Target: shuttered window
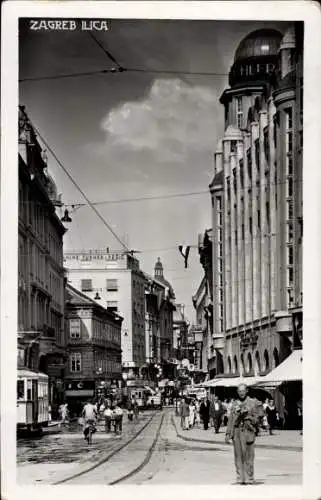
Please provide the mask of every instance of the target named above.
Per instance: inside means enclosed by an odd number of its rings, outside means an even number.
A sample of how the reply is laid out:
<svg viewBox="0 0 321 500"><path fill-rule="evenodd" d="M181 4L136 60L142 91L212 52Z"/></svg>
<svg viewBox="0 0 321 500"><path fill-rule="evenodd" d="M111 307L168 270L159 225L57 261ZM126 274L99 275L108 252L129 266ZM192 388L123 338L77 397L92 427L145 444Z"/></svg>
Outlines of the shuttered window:
<svg viewBox="0 0 321 500"><path fill-rule="evenodd" d="M81 282L81 291L85 292L92 291L92 280L90 279L82 279Z"/></svg>
<svg viewBox="0 0 321 500"><path fill-rule="evenodd" d="M118 291L118 280L116 279L107 279L106 282L106 287L107 291Z"/></svg>

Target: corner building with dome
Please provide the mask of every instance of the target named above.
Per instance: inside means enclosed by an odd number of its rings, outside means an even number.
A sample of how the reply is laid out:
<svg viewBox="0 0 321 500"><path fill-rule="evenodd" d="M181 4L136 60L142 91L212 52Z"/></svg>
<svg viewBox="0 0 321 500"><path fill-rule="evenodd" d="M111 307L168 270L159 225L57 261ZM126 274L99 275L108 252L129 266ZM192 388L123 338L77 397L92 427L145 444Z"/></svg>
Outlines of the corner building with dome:
<svg viewBox="0 0 321 500"><path fill-rule="evenodd" d="M216 376L251 376L264 375L283 361L293 350L302 348L302 173L303 121L303 24L287 25L283 33L269 29L262 29L252 32L239 43L229 75L229 86L219 100L225 109L225 133L215 152L214 178L210 186L212 203L213 311L213 344L216 360Z"/></svg>

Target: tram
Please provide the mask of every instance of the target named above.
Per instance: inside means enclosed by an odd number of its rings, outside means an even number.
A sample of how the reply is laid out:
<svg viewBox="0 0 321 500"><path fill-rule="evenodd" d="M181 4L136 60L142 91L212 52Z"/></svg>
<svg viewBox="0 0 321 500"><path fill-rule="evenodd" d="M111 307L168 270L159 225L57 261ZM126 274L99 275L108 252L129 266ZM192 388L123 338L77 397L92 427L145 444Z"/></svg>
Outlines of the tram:
<svg viewBox="0 0 321 500"><path fill-rule="evenodd" d="M40 430L44 427L48 427L49 417L49 393L48 377L46 374L29 370L30 369L18 369L17 382L17 431L31 431Z"/></svg>

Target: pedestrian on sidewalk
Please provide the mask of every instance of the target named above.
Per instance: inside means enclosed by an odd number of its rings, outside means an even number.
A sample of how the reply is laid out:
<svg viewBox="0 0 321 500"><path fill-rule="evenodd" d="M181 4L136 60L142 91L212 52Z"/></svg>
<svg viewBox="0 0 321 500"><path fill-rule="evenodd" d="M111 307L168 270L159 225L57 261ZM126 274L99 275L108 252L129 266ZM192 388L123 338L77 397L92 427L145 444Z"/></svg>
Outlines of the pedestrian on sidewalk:
<svg viewBox="0 0 321 500"><path fill-rule="evenodd" d="M222 418L222 422L223 426L226 426L227 424L228 419L227 416L228 401L229 400L225 399L224 400L222 403L223 408L224 412Z"/></svg>
<svg viewBox="0 0 321 500"><path fill-rule="evenodd" d="M195 422L195 409L194 402L191 400L189 404L189 427L191 430L194 426Z"/></svg>
<svg viewBox="0 0 321 500"><path fill-rule="evenodd" d="M214 424L214 429L216 434L218 433L222 423L222 419L224 414L224 408L222 403L219 399L218 396L214 396L214 401L212 407L212 413Z"/></svg>
<svg viewBox="0 0 321 500"><path fill-rule="evenodd" d="M273 399L270 399L266 409L266 413L268 426L269 434L272 435L274 430L276 426L276 421L277 413L275 405Z"/></svg>
<svg viewBox="0 0 321 500"><path fill-rule="evenodd" d="M198 428L200 424L201 421L200 416L200 404L198 400L196 398L195 405L195 424L197 427Z"/></svg>
<svg viewBox="0 0 321 500"><path fill-rule="evenodd" d="M181 425L183 430L188 430L189 428L189 406L187 403L186 399L184 398L182 401L180 408L181 416Z"/></svg>
<svg viewBox="0 0 321 500"><path fill-rule="evenodd" d="M227 444L232 438L234 447L234 457L237 479L237 484L255 484L254 477L254 445L260 419L263 414L263 409L261 403L257 400L249 397L246 384L241 384L238 388L238 399L234 402L228 423L225 440Z"/></svg>
<svg viewBox="0 0 321 500"><path fill-rule="evenodd" d="M203 422L204 430L208 430L208 427L210 415L210 402L207 396L206 396L201 404L200 409L200 415Z"/></svg>

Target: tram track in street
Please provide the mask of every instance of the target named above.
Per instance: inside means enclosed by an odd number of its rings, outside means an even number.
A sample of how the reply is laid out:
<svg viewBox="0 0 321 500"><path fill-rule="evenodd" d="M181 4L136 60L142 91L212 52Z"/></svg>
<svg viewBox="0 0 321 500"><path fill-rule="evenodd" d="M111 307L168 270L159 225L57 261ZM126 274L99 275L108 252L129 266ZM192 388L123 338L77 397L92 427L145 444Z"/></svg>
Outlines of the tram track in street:
<svg viewBox="0 0 321 500"><path fill-rule="evenodd" d="M119 446L102 459L80 471L77 472L52 483L52 485L58 485L70 483L74 480L80 477L90 473L96 469L104 465L119 453L131 444L152 424L155 417L158 414L155 412L148 420L139 430L138 432L124 443ZM162 415L160 424L154 440L152 445L149 449L146 457L141 465L135 468L135 471L129 472L130 476L138 472L139 467L143 468L145 466L145 461L150 453L150 458L156 445L160 430L162 424L164 419L165 415ZM126 479L128 474L123 477L119 478L115 481L107 484L115 484L120 482ZM147 459L146 463L148 463Z"/></svg>
<svg viewBox="0 0 321 500"><path fill-rule="evenodd" d="M151 459L155 449L160 436L161 429L164 421L165 415L166 414L163 414L159 423L156 434L151 446L149 448L146 456L142 462L134 469L128 473L115 480L110 482L109 485L115 485L125 481L129 479L137 474L144 469Z"/></svg>

